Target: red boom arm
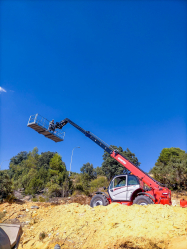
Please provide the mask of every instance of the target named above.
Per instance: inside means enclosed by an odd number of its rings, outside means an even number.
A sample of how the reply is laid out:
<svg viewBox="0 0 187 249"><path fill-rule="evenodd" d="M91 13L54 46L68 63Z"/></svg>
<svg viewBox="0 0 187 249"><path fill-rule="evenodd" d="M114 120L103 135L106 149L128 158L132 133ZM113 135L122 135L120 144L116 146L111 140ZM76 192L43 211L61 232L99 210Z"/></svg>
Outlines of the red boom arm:
<svg viewBox="0 0 187 249"><path fill-rule="evenodd" d="M131 163L129 161L119 154L116 154L114 150L113 153L111 154L111 158L112 157L116 160L136 176L146 184L150 187L153 188L158 188L160 187L156 181L152 180L153 179L137 167Z"/></svg>
<svg viewBox="0 0 187 249"><path fill-rule="evenodd" d="M150 191L146 191L146 192L142 189L143 192L149 196L153 196L151 197L154 202L154 203L161 204L170 204L171 206L171 191L168 189L164 187L160 186L158 182L152 178L142 170L134 165L123 156L117 151L115 151L112 147L108 145L100 139L90 132L83 129L75 123L70 120L70 119L66 118L59 123L57 121L56 126L56 128L62 129L65 124L69 123L72 125L84 134L94 142L106 151L116 160L120 163L126 168L130 171L136 176L143 182L148 185L151 189Z"/></svg>

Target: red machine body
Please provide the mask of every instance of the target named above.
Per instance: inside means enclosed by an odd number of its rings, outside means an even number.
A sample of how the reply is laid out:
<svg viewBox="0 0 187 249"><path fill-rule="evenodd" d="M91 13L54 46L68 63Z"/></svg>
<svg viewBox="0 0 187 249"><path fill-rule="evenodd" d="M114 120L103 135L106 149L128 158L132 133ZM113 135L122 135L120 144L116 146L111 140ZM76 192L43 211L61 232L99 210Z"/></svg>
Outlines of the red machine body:
<svg viewBox="0 0 187 249"><path fill-rule="evenodd" d="M171 199L171 192L168 188L160 186L157 182L148 175L141 170L130 162L125 158L121 155L113 151L112 155L111 153L111 157L112 157L115 159L131 172L132 174L136 176L144 183L148 186L149 186L151 190L147 191L142 190L146 196L147 195L150 199L151 198L154 203L157 204L161 204L166 205L164 204L170 205L172 204Z"/></svg>

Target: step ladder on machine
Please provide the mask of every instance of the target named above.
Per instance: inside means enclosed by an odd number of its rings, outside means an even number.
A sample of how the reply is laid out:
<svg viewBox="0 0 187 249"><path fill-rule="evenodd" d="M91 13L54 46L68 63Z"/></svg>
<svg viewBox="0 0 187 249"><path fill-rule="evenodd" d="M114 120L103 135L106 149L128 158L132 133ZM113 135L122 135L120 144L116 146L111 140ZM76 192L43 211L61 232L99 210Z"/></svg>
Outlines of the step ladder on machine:
<svg viewBox="0 0 187 249"><path fill-rule="evenodd" d="M62 131L57 128L56 128L54 132L50 130L49 129L49 121L45 118L38 114L34 114L36 115L31 115L28 122L27 126L33 129L38 132L38 133L43 135L48 138L56 142L60 142L64 140L65 134L66 133Z"/></svg>

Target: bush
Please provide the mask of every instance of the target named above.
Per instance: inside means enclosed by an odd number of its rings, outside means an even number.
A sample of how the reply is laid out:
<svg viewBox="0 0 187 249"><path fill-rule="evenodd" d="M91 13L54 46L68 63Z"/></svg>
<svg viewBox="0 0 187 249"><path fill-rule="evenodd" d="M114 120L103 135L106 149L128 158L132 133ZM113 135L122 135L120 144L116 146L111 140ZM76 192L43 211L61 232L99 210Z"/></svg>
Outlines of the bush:
<svg viewBox="0 0 187 249"><path fill-rule="evenodd" d="M109 183L106 177L104 176L99 176L98 178L91 181L90 186L90 193L91 193L95 192L99 190L99 188L106 187L108 187Z"/></svg>
<svg viewBox="0 0 187 249"><path fill-rule="evenodd" d="M45 202L46 200L44 197L40 196L39 197L39 202Z"/></svg>
<svg viewBox="0 0 187 249"><path fill-rule="evenodd" d="M14 198L12 188L12 183L6 171L0 171L0 202L2 202L4 200L8 200L8 201Z"/></svg>
<svg viewBox="0 0 187 249"><path fill-rule="evenodd" d="M41 232L39 235L39 240L43 240L47 235L45 232Z"/></svg>
<svg viewBox="0 0 187 249"><path fill-rule="evenodd" d="M38 202L38 199L34 197L34 198L31 199L32 202Z"/></svg>
<svg viewBox="0 0 187 249"><path fill-rule="evenodd" d="M84 191L78 190L74 190L73 194L72 195L72 196L81 195L86 195Z"/></svg>
<svg viewBox="0 0 187 249"><path fill-rule="evenodd" d="M82 184L80 183L76 184L74 187L74 189L77 190L84 192L84 189Z"/></svg>
<svg viewBox="0 0 187 249"><path fill-rule="evenodd" d="M62 189L58 184L54 183L49 183L47 184L48 190L48 196L51 197L60 197L62 194Z"/></svg>

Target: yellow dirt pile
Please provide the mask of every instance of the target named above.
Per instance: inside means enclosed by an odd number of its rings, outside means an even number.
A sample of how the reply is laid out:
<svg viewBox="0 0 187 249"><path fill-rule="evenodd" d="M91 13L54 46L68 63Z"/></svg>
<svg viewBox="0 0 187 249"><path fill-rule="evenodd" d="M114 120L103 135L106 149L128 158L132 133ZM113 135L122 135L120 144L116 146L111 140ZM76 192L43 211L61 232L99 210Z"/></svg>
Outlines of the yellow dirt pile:
<svg viewBox="0 0 187 249"><path fill-rule="evenodd" d="M146 249L153 248L157 249L161 248L170 249L187 249L187 208L182 208L178 206L156 205L141 206L135 205L129 207L124 205L117 204L111 204L105 207L101 206L93 208L87 205L82 205L75 203L60 205L54 205L38 203L32 203L28 202L23 204L11 204L5 203L0 205L0 212L6 213L5 217L0 220L0 222L7 222L12 220L16 220L23 224L23 229L24 233L21 239L19 249L53 249L57 243L63 248L83 248L96 249L105 248ZM32 205L37 205L40 209L31 209Z"/></svg>

